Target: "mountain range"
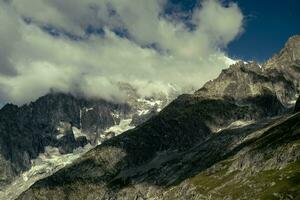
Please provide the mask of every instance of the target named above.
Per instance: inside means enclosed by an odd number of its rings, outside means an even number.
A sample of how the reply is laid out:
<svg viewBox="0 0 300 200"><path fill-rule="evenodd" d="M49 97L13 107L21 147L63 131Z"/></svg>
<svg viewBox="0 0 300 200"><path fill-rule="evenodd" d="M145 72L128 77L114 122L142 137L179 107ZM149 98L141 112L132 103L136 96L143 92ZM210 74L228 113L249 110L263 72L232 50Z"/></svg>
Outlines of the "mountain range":
<svg viewBox="0 0 300 200"><path fill-rule="evenodd" d="M80 154L99 144L109 138L119 134L141 123L157 113L169 100L167 96L162 95L154 100L153 98L139 98L134 89L128 84L123 84L119 86L127 93L126 103L114 103L99 99L87 99L83 97L57 92L52 92L28 104L19 107L15 105L9 104L5 105L0 111L0 178L0 188L7 186L19 176L26 172L37 165L50 161L52 166L51 158L51 154L60 155L67 155L75 151Z"/></svg>
<svg viewBox="0 0 300 200"><path fill-rule="evenodd" d="M101 100L89 100L68 94L56 93L49 94L28 105L18 107L10 104L3 107L0 112L0 157L3 194L8 199L107 199L296 199L300 197L300 97L300 36L296 35L288 39L283 49L263 64L240 61L223 70L217 78L208 82L200 89L191 94L182 94L172 101L173 97L167 97L143 99L135 95L134 91L129 84L124 86L130 95L127 103L114 103ZM24 188L9 186L22 173L34 166L31 162L48 148L56 148L60 155L68 154L79 148L83 149L87 146L92 146L70 162L35 180ZM116 132L116 128L125 121L126 128ZM122 130L128 130L121 134Z"/></svg>

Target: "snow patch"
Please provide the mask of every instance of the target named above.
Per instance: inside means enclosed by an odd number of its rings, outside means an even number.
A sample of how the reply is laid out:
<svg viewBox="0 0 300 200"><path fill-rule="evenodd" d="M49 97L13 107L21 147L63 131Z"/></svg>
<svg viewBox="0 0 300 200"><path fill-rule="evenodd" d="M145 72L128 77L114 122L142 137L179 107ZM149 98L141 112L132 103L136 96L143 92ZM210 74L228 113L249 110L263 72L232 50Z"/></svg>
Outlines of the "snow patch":
<svg viewBox="0 0 300 200"><path fill-rule="evenodd" d="M238 62L240 60L234 60L226 56L224 57L226 58L221 57L218 59L225 59L225 64L228 66L232 65Z"/></svg>
<svg viewBox="0 0 300 200"><path fill-rule="evenodd" d="M139 110L137 111L139 116L148 114L150 111L151 110Z"/></svg>
<svg viewBox="0 0 300 200"><path fill-rule="evenodd" d="M246 120L238 120L231 123L231 124L225 127L224 127L217 129L216 133L217 131L217 133L223 130L227 129L231 129L240 128L251 124L255 122L254 120L244 121Z"/></svg>
<svg viewBox="0 0 300 200"><path fill-rule="evenodd" d="M80 137L86 137L86 135L82 133L82 131L76 127L72 127L72 129L75 139L79 138Z"/></svg>
<svg viewBox="0 0 300 200"><path fill-rule="evenodd" d="M131 125L132 119L124 119L122 120L121 120L119 124L111 127L105 130L104 133L107 133L112 132L116 134L117 135L121 134L122 133L135 127Z"/></svg>
<svg viewBox="0 0 300 200"><path fill-rule="evenodd" d="M152 107L153 107L157 105L158 106L162 105L163 102L160 100L153 100L153 101L145 99L137 99L137 101L143 103Z"/></svg>
<svg viewBox="0 0 300 200"><path fill-rule="evenodd" d="M72 124L65 122L61 121L60 123L59 121L59 124L56 129L58 133L56 136L56 140L57 138L58 140L65 136L66 133L69 129L70 131L71 125Z"/></svg>
<svg viewBox="0 0 300 200"><path fill-rule="evenodd" d="M112 111L111 115L115 118L120 118L120 114L118 113L113 113Z"/></svg>
<svg viewBox="0 0 300 200"><path fill-rule="evenodd" d="M39 157L32 161L32 167L27 171L23 173L13 181L13 183L3 188L0 192L0 199L13 200L17 198L20 194L28 189L32 185L39 180L47 177L51 175L66 166L72 163L92 148L92 146L88 144L83 148L79 148L75 150L72 154L68 154L62 155L60 154L58 149L54 147L45 147L45 152L39 155Z"/></svg>
<svg viewBox="0 0 300 200"><path fill-rule="evenodd" d="M94 110L94 108L92 107L90 108L85 108L85 112L88 112Z"/></svg>
<svg viewBox="0 0 300 200"><path fill-rule="evenodd" d="M291 105L292 105L296 104L297 100L292 100L287 103Z"/></svg>
<svg viewBox="0 0 300 200"><path fill-rule="evenodd" d="M58 140L62 138L63 136L64 138L64 134L60 134L56 135L56 137L57 141Z"/></svg>

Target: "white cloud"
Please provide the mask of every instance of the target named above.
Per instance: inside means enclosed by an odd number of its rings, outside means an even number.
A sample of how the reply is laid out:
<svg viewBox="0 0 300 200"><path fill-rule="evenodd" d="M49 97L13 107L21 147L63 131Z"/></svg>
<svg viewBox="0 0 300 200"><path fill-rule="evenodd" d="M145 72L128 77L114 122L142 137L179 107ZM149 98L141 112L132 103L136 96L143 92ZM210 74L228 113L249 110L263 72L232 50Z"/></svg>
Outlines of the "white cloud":
<svg viewBox="0 0 300 200"><path fill-rule="evenodd" d="M0 4L1 8L0 9L0 58L0 73L3 74L8 75L12 75L16 73L15 69L14 68L11 64L11 62L10 57L13 50L15 44L20 36L20 35L19 31L17 27L19 23L17 17L12 14L11 13L11 9L7 6L4 4Z"/></svg>
<svg viewBox="0 0 300 200"><path fill-rule="evenodd" d="M219 49L224 47L238 35L242 29L243 16L235 3L225 7L218 0L210 0L204 1L201 8L195 10L192 19L196 26L195 30L191 31L181 22L169 21L160 15L163 11L164 0L88 0L84 1L78 0L12 0L7 3L0 1L0 86L0 95L3 100L19 104L29 102L46 93L52 88L66 92L78 92L83 93L88 97L99 97L111 100L123 100L123 94L119 90L116 83L121 82L128 82L135 86L141 95L151 95L156 92L166 92L170 91L169 83L175 84L181 90L188 88L199 88L202 84L216 76L220 70L228 65L228 57ZM97 27L105 27L105 36L92 36L84 40L75 41L65 36L55 37L40 29L44 25L50 25L64 31L80 36L84 36L86 27L90 25ZM130 33L130 39L118 36L112 30L120 27L124 28ZM164 51L160 52L144 47L150 44L156 44ZM22 17L31 18L33 23L27 24L22 21Z"/></svg>

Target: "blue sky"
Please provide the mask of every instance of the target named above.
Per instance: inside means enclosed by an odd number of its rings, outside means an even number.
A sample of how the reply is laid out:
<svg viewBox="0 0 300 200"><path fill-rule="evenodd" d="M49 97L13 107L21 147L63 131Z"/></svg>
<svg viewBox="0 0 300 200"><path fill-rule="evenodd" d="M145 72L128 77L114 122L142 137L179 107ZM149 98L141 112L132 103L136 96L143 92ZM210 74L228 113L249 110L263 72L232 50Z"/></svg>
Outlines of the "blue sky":
<svg viewBox="0 0 300 200"><path fill-rule="evenodd" d="M226 50L231 57L247 60L256 60L262 62L271 57L275 53L276 53L281 49L288 38L295 34L300 34L300 0L260 0L262 1L254 0L234 0L238 5L242 11L245 17L244 26L245 30L241 35L230 44ZM187 12L193 10L195 6L199 5L199 0L170 0L171 5L170 7L178 13L178 10ZM222 1L226 3L230 1Z"/></svg>
<svg viewBox="0 0 300 200"><path fill-rule="evenodd" d="M289 37L296 34L300 34L300 0L265 0L261 1L247 0L240 0L236 1L241 9L245 16L245 30L243 34L228 46L227 52L228 52L230 56L241 58L247 60L254 60L263 61L271 57L275 53L279 52Z"/></svg>

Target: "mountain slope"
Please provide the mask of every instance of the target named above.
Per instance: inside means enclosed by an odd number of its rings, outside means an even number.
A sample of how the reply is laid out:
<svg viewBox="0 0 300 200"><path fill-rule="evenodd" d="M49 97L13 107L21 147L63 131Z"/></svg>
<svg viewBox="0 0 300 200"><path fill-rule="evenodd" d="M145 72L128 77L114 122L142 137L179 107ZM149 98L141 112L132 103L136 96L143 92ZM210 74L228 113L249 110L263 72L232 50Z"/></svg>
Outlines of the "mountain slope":
<svg viewBox="0 0 300 200"><path fill-rule="evenodd" d="M100 146L85 155L74 164L43 180L38 182L18 199L98 199L115 199L153 198L158 199L194 199L207 198L211 196L222 199L226 196L236 197L234 192L217 186L228 186L242 183L248 186L246 181L252 177L259 177L259 173L266 173L279 169L287 170L291 167L296 167L292 173L293 177L297 178L297 165L300 155L300 113L290 116L284 116L239 128L226 129L206 140L198 140L190 148L176 149L162 149L153 154L150 159L145 157L145 151L149 157L150 150L146 151L145 147L136 149L137 145L128 150L128 144L133 145L147 140L139 140L138 135L128 134L119 136L123 140L115 138ZM257 196L264 195L259 189L267 190L272 182L260 181L260 185L254 185ZM299 195L296 190L298 182L294 182L292 190L277 191L294 197ZM253 188L247 188L248 193L239 193L248 199L253 193ZM123 148L117 141L124 141ZM288 176L284 174L282 178L286 180Z"/></svg>
<svg viewBox="0 0 300 200"><path fill-rule="evenodd" d="M280 56L274 56L274 62L268 62L261 67L254 63L244 63L240 62L223 71L217 79L210 82L194 94L190 95L182 95L170 104L157 115L137 127L109 140L87 153L73 164L38 182L18 198L21 199L169 199L224 199L248 198L260 199L266 194L266 198L278 196L283 199L287 197L298 198L297 188L299 183L297 177L298 162L300 157L299 141L300 137L300 113L291 114L289 109L299 92L299 77L298 65L299 57L298 53L300 37L296 36L288 41ZM282 187L274 188L273 192L265 192L277 184L278 170L283 170ZM288 171L295 178L294 182L288 182ZM266 179L255 180L264 175ZM240 187L242 190L232 190ZM264 180L268 182L263 184Z"/></svg>

